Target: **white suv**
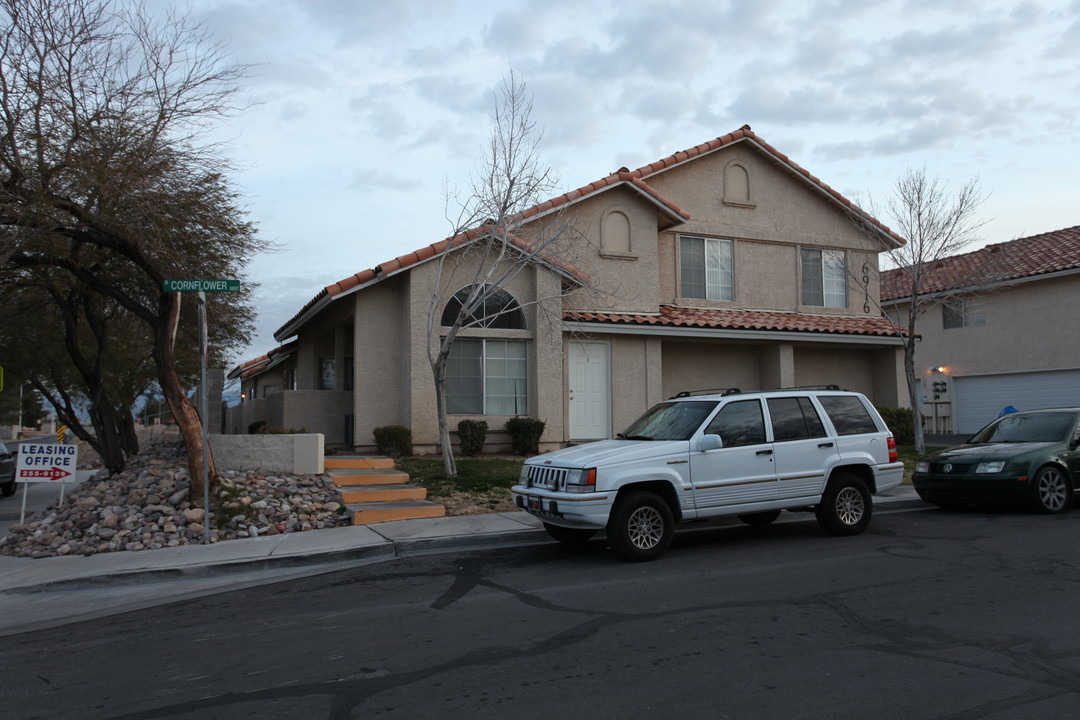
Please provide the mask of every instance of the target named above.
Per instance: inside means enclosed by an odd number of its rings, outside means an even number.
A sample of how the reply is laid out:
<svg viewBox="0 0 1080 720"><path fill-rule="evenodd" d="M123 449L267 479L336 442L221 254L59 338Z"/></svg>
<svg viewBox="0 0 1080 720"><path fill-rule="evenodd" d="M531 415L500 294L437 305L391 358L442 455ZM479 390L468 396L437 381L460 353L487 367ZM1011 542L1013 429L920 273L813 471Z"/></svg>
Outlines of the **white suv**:
<svg viewBox="0 0 1080 720"><path fill-rule="evenodd" d="M542 519L550 536L566 544L582 544L603 528L613 549L632 562L658 558L670 544L676 522L735 515L751 525L771 524L783 509L814 509L821 528L834 535L858 535L868 526L872 511L872 496L901 484L904 464L898 462L894 438L872 404L861 394L829 386L744 393L732 388L719 394L682 393L657 405L614 439L574 446L528 459L512 492L518 507Z"/></svg>

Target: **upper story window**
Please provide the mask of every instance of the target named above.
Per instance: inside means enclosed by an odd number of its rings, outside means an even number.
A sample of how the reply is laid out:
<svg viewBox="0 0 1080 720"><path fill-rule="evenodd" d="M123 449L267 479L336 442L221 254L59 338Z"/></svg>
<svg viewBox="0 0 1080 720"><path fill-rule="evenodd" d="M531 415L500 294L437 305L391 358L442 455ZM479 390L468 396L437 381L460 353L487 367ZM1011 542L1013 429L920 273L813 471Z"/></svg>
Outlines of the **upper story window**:
<svg viewBox="0 0 1080 720"><path fill-rule="evenodd" d="M846 253L841 250L827 250L803 248L801 252L802 305L832 308L847 308L847 282Z"/></svg>
<svg viewBox="0 0 1080 720"><path fill-rule="evenodd" d="M695 298L724 301L733 301L733 249L731 240L682 236L680 240L680 262L681 296L685 298Z"/></svg>
<svg viewBox="0 0 1080 720"><path fill-rule="evenodd" d="M983 299L975 298L956 298L942 303L942 313L943 329L950 329L964 327L985 325L986 320Z"/></svg>
<svg viewBox="0 0 1080 720"><path fill-rule="evenodd" d="M461 326L470 328L519 329L526 329L525 317L520 305L512 295L501 288L489 286L483 286L486 296L479 307L465 319ZM447 302L441 321L442 326L450 326L454 324L475 285L469 285L460 290Z"/></svg>

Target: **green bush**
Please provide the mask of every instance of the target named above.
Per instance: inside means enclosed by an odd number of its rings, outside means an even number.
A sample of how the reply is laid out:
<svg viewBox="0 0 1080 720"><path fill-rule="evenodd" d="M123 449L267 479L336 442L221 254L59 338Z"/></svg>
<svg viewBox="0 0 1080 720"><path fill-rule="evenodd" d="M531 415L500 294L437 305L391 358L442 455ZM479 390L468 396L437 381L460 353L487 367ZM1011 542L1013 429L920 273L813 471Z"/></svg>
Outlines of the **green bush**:
<svg viewBox="0 0 1080 720"><path fill-rule="evenodd" d="M260 420L249 424L248 429L248 434L257 434L262 427L266 425L266 421Z"/></svg>
<svg viewBox="0 0 1080 720"><path fill-rule="evenodd" d="M882 407L876 407L891 431L898 445L910 445L914 443L914 424L911 410L906 408Z"/></svg>
<svg viewBox="0 0 1080 720"><path fill-rule="evenodd" d="M512 449L515 454L524 455L536 454L539 452L538 445L546 425L545 421L531 418L515 417L507 421L506 430L510 433Z"/></svg>
<svg viewBox="0 0 1080 720"><path fill-rule="evenodd" d="M392 457L409 456L413 455L411 429L400 425L389 425L375 428L373 432L377 449L380 454Z"/></svg>
<svg viewBox="0 0 1080 720"><path fill-rule="evenodd" d="M461 451L464 456L474 456L480 454L483 450L488 429L488 425L486 421L469 420L463 420L458 423L457 427Z"/></svg>

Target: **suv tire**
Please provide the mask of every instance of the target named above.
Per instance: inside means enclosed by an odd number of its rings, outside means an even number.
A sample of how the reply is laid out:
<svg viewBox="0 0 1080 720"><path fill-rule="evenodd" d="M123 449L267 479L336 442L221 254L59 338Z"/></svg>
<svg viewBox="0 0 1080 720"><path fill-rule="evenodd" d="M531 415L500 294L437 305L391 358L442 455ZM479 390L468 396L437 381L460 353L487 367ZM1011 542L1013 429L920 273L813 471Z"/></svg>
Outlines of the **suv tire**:
<svg viewBox="0 0 1080 720"><path fill-rule="evenodd" d="M612 511L606 530L609 543L613 549L625 559L634 562L654 560L662 555L672 541L674 530L673 514L669 506L660 496L648 491L632 491L619 499Z"/></svg>
<svg viewBox="0 0 1080 720"><path fill-rule="evenodd" d="M870 493L864 481L855 475L848 473L840 473L831 478L820 502L814 511L820 526L828 533L835 536L847 536L861 534L870 523L872 512L872 501Z"/></svg>

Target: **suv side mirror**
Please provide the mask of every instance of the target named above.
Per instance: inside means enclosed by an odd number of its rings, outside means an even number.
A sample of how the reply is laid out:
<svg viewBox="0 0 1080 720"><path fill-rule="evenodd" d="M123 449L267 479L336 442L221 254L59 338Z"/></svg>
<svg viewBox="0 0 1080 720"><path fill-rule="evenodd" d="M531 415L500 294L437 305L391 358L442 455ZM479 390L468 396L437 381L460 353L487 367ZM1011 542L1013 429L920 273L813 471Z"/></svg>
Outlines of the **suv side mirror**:
<svg viewBox="0 0 1080 720"><path fill-rule="evenodd" d="M700 451L705 452L712 450L720 449L724 447L721 437L717 434L707 434L702 437L700 444Z"/></svg>

